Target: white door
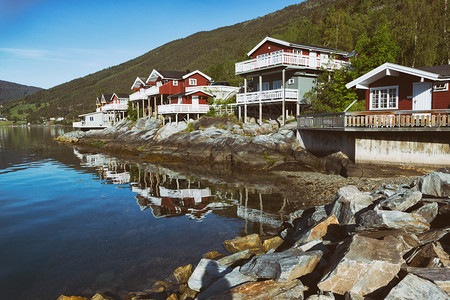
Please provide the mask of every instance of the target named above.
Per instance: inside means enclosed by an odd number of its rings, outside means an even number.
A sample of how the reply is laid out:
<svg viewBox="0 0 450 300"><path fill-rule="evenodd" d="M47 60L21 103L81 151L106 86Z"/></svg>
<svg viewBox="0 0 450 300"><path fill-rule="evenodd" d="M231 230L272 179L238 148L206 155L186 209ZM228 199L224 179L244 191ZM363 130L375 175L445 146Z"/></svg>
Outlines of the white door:
<svg viewBox="0 0 450 300"><path fill-rule="evenodd" d="M415 110L431 110L432 104L431 106L432 100L432 84L427 82L422 82L424 83L413 83L413 102L412 109Z"/></svg>
<svg viewBox="0 0 450 300"><path fill-rule="evenodd" d="M198 96L192 96L192 105L195 106L199 106L199 100Z"/></svg>

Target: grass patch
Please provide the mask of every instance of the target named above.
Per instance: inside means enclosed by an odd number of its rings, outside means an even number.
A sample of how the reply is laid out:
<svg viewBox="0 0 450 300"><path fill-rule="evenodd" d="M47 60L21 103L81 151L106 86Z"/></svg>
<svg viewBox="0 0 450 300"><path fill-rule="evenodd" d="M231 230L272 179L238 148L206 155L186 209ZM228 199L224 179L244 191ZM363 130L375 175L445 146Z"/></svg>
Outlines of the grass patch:
<svg viewBox="0 0 450 300"><path fill-rule="evenodd" d="M105 142L94 142L90 144L92 145L91 146L99 148L103 148L105 146Z"/></svg>
<svg viewBox="0 0 450 300"><path fill-rule="evenodd" d="M266 159L271 163L276 163L276 160L271 158L269 154L266 152L264 152L263 157L265 159Z"/></svg>
<svg viewBox="0 0 450 300"><path fill-rule="evenodd" d="M12 125L14 123L11 121L0 121L0 127L3 127Z"/></svg>

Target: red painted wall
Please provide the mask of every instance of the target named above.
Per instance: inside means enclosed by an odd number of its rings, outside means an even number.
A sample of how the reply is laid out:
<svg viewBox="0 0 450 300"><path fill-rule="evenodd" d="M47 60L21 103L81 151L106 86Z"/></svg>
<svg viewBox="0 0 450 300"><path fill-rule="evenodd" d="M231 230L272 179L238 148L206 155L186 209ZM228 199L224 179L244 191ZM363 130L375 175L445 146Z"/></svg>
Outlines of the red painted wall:
<svg viewBox="0 0 450 300"><path fill-rule="evenodd" d="M420 78L415 76L400 74L400 76L386 76L370 85L370 88L377 87L392 86L399 85L399 97L398 110L412 110L413 83L420 82ZM445 92L432 92L432 109L446 109L450 108L450 90ZM370 110L370 90L366 90L366 110ZM411 99L406 99L409 95ZM426 80L427 83L431 81Z"/></svg>
<svg viewBox="0 0 450 300"><path fill-rule="evenodd" d="M252 58L256 58L257 56L262 54L274 52L274 51L285 50L285 52L289 52L286 50L290 49L289 47L281 45L268 41L267 40L266 42L252 54ZM270 46L270 50L269 48Z"/></svg>
<svg viewBox="0 0 450 300"><path fill-rule="evenodd" d="M446 91L436 92L433 92L432 107L434 109L450 109L450 90ZM450 83L448 83L449 84L450 86Z"/></svg>
<svg viewBox="0 0 450 300"><path fill-rule="evenodd" d="M178 86L174 86L173 84L173 80L169 80L167 83L159 87L159 93L162 94L168 95L172 95L184 92L184 90L183 81L179 80L178 82Z"/></svg>
<svg viewBox="0 0 450 300"><path fill-rule="evenodd" d="M196 73L191 76L185 79L184 82L184 83L186 87L199 86L204 86L208 85L208 80L204 77L201 75L197 73ZM197 84L195 85L189 85L189 79L191 79L193 78L197 79Z"/></svg>

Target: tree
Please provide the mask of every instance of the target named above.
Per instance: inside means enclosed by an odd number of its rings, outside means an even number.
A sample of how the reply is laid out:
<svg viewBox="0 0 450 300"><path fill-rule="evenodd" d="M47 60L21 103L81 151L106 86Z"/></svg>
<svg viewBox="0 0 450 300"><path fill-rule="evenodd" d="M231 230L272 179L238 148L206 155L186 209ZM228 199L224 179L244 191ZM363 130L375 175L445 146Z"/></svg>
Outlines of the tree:
<svg viewBox="0 0 450 300"><path fill-rule="evenodd" d="M305 98L310 100L311 106L311 111L308 113L326 113L341 112L345 110L353 101L357 99L357 95L354 89L346 89L345 84L352 80L351 73L346 68L342 68L333 72L324 70L324 72L319 76L317 85L313 90L305 94Z"/></svg>
<svg viewBox="0 0 450 300"><path fill-rule="evenodd" d="M363 35L358 41L356 47L357 57L352 59L352 69L351 74L353 78L356 78L387 62L396 63L397 61L397 56L400 49L391 35L390 31L390 27L386 21L384 24L380 25L372 36Z"/></svg>

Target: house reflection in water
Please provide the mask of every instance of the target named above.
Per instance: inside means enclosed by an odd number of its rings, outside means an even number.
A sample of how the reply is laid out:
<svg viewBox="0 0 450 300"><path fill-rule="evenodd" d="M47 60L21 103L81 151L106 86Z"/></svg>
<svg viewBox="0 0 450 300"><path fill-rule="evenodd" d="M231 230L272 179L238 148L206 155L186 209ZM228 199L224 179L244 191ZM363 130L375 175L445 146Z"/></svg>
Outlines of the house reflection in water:
<svg viewBox="0 0 450 300"><path fill-rule="evenodd" d="M284 196L276 192L273 184L253 184L238 182L233 184L222 182L216 184L206 181L198 181L170 169L150 164L128 164L103 154L93 154L81 153L74 149L75 154L81 161L81 166L92 168L96 168L99 178L106 184L124 185L122 187L131 187L131 191L136 194L137 203L142 211L149 210L155 218L164 218L182 216L187 216L191 219L201 221L211 212L227 218L242 218L245 222L244 233L257 232L261 234L275 232L289 216L287 212L292 211L292 205Z"/></svg>

